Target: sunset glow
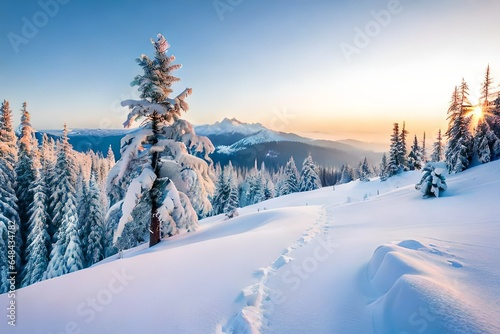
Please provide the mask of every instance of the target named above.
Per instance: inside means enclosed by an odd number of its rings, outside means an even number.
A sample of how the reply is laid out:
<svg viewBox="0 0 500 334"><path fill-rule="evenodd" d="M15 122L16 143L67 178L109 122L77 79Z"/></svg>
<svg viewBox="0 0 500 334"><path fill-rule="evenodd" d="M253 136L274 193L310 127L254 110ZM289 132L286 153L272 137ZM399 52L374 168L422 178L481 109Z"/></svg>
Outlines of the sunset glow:
<svg viewBox="0 0 500 334"><path fill-rule="evenodd" d="M477 121L478 121L484 117L483 108L482 106L477 106L473 109L472 114L473 118Z"/></svg>

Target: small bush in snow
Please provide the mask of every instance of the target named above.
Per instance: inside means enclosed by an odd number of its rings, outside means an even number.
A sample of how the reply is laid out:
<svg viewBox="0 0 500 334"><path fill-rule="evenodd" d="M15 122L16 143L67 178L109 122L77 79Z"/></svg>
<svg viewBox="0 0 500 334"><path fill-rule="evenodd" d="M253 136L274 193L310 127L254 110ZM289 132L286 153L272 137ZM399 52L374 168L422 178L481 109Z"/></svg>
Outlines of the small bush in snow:
<svg viewBox="0 0 500 334"><path fill-rule="evenodd" d="M447 186L445 178L442 174L443 173L442 169L438 168L436 169L433 165L427 164L423 170L423 174L422 178L419 183L415 185L415 188L423 193L423 198L434 197L439 197L441 192L447 190Z"/></svg>
<svg viewBox="0 0 500 334"><path fill-rule="evenodd" d="M236 217L240 216L239 215L239 213L237 209L238 208L234 208L234 209L229 212L228 212L225 214L226 218L226 220Z"/></svg>

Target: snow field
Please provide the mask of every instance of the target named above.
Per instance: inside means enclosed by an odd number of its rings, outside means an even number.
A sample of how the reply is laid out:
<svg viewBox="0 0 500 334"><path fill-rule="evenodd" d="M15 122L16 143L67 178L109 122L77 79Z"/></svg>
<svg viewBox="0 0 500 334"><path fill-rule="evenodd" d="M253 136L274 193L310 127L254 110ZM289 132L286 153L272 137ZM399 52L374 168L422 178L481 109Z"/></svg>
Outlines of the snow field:
<svg viewBox="0 0 500 334"><path fill-rule="evenodd" d="M234 333L253 334L260 333L262 329L266 327L267 323L267 316L273 312L275 304L282 302L277 292L269 289L266 285L270 277L283 270L289 262L295 260L291 256L301 248L316 238L322 237L330 227L331 217L327 215L327 208L322 208L318 217L312 226L306 229L296 241L285 249L282 252L272 263L255 271L255 275L258 280L256 283L244 288L237 300L243 300L246 305L240 312L233 317L225 325L217 325L216 333ZM319 256L317 253L315 258L308 258L309 262L312 262L314 267L318 265L316 261ZM327 252L331 252L325 242L323 242ZM304 270L308 270L305 263L303 263Z"/></svg>
<svg viewBox="0 0 500 334"><path fill-rule="evenodd" d="M204 219L198 231L172 237L150 249L143 245L124 252L121 260L115 255L88 269L32 285L16 292L19 314L16 328L0 321L0 333L225 333L321 334L326 333L500 333L500 266L498 261L500 230L498 199L500 195L500 162L493 162L447 177L448 190L439 198L425 199L413 188L422 175L417 172L405 173L385 181L356 182L305 193L296 193L240 209L240 216L229 220L221 216ZM0 307L6 307L9 300L5 294L0 296Z"/></svg>

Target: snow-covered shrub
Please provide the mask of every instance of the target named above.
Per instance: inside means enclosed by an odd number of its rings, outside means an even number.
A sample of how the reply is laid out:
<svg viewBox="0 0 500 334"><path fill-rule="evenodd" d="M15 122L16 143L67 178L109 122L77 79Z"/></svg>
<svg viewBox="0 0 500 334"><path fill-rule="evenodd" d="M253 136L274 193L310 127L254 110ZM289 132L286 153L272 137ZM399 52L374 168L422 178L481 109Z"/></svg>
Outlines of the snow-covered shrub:
<svg viewBox="0 0 500 334"><path fill-rule="evenodd" d="M423 198L434 197L439 197L441 192L447 190L446 180L444 175L442 175L443 171L441 168L436 168L431 164L426 164L423 170L423 175L419 183L415 185L415 188L423 193Z"/></svg>
<svg viewBox="0 0 500 334"><path fill-rule="evenodd" d="M225 219L230 219L236 217L240 216L239 215L238 209L236 208L235 208L229 212L228 212L224 215L228 218Z"/></svg>

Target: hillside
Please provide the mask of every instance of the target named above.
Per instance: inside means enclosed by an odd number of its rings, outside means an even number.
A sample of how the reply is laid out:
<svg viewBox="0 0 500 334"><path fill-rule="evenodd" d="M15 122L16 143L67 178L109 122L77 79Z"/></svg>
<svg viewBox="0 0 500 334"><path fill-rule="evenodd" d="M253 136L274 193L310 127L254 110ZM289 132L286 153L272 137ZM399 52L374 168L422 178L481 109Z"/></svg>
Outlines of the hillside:
<svg viewBox="0 0 500 334"><path fill-rule="evenodd" d="M500 160L447 177L449 189L441 198L424 200L413 187L420 177L420 172L408 172L385 181L356 182L306 193L297 193L240 209L240 217L227 221L220 216L203 220L199 231L170 238L150 250L142 246L125 252L122 259L110 258L88 269L17 290L18 320L16 328L9 327L4 320L0 325L0 333L74 333L78 329L86 333L303 333L500 333L500 267L498 263L500 224L498 201L500 194ZM0 305L8 306L8 295L0 295Z"/></svg>

